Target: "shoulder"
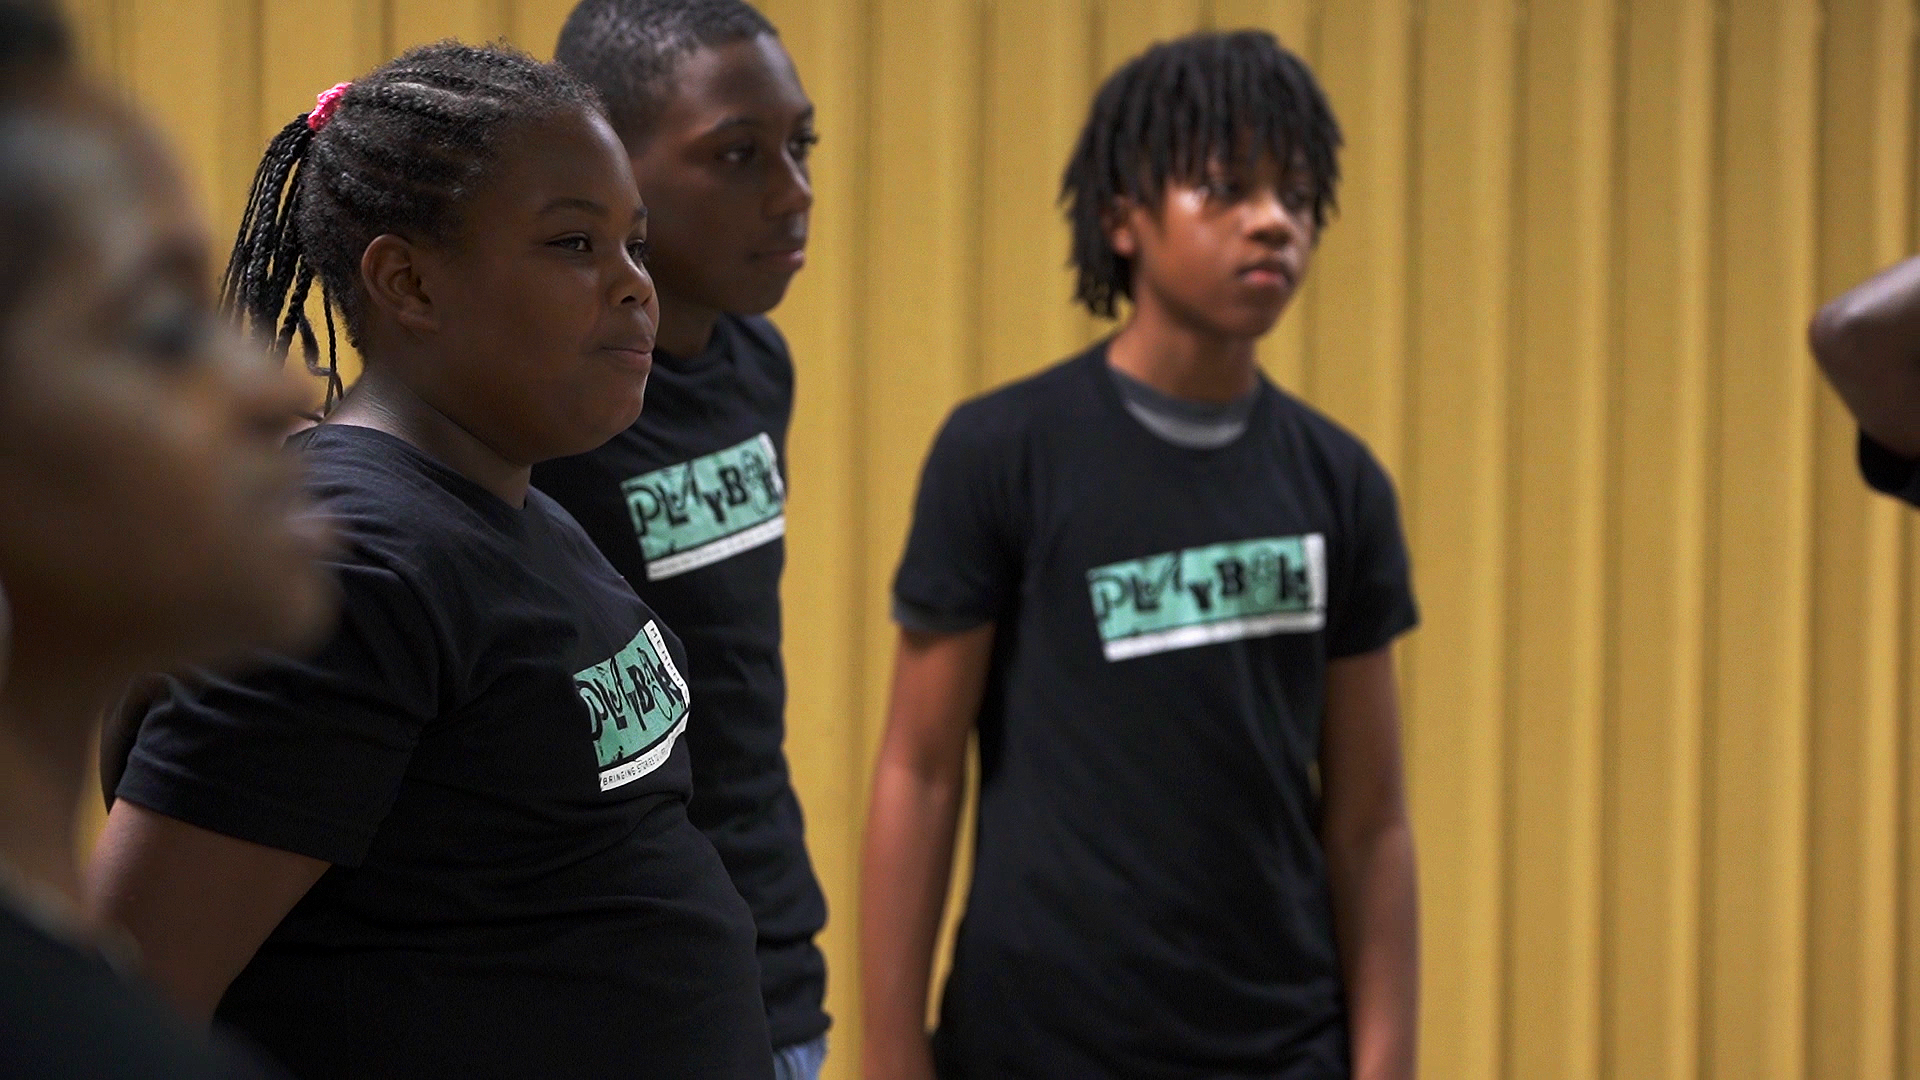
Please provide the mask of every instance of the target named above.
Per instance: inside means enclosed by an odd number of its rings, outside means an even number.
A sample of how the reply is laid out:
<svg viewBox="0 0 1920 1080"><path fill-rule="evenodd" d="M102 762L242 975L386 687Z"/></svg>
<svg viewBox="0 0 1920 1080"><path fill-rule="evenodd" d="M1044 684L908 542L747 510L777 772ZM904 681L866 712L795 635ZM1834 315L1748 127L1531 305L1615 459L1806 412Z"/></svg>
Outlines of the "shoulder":
<svg viewBox="0 0 1920 1080"><path fill-rule="evenodd" d="M1310 458L1345 485L1378 483L1391 488L1391 483L1384 468L1362 438L1328 415L1280 387L1267 382L1266 387L1273 399L1272 415L1276 424L1301 442Z"/></svg>
<svg viewBox="0 0 1920 1080"><path fill-rule="evenodd" d="M1092 404L1097 386L1091 385L1090 374L1097 374L1098 357L1085 352L1031 375L965 400L951 411L936 442L936 447L969 448L1010 447L1026 444L1031 438L1072 419L1076 413Z"/></svg>
<svg viewBox="0 0 1920 1080"><path fill-rule="evenodd" d="M721 322L732 335L736 363L768 376L778 384L791 389L794 370L789 345L778 327L765 316L721 315Z"/></svg>
<svg viewBox="0 0 1920 1080"><path fill-rule="evenodd" d="M345 551L339 562L376 565L410 579L422 573L436 577L464 572L467 564L504 542L500 519L508 512L504 504L486 505L493 496L400 440L380 432L343 425L325 425L297 438L295 444L305 462L309 495L339 535Z"/></svg>

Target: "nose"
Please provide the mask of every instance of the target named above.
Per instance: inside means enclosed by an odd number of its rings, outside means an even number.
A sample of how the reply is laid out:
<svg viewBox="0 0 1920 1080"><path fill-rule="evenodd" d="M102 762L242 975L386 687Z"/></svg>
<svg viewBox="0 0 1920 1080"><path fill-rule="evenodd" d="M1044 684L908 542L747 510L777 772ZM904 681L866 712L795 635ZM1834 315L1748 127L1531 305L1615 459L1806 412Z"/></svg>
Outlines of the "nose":
<svg viewBox="0 0 1920 1080"><path fill-rule="evenodd" d="M1284 247L1298 240L1302 233L1301 225L1294 212L1290 210L1277 187L1269 184L1264 184L1244 203L1248 217L1247 226L1250 236L1255 240L1278 247Z"/></svg>
<svg viewBox="0 0 1920 1080"><path fill-rule="evenodd" d="M769 188L767 208L769 216L777 218L808 213L813 205L813 196L808 168L805 161L788 152L781 155Z"/></svg>
<svg viewBox="0 0 1920 1080"><path fill-rule="evenodd" d="M614 306L634 305L644 308L654 299L655 287L652 278L643 261L633 257L631 253L623 249L612 281Z"/></svg>

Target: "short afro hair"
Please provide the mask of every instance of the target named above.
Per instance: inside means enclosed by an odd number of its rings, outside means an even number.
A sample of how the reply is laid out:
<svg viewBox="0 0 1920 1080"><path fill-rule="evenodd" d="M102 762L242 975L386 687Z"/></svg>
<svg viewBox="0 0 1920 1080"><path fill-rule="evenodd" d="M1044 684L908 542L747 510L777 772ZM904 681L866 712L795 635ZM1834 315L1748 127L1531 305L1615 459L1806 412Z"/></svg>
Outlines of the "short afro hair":
<svg viewBox="0 0 1920 1080"><path fill-rule="evenodd" d="M665 99L663 92L676 68L692 51L765 36L778 37L776 28L760 12L742 0L581 0L564 23L555 49L555 61L595 88L605 103L615 130L631 148L642 144L651 133Z"/></svg>
<svg viewBox="0 0 1920 1080"><path fill-rule="evenodd" d="M1121 67L1102 85L1064 174L1061 195L1072 230L1072 262L1077 271L1076 298L1097 316L1113 318L1119 298L1131 296L1131 265L1110 246L1109 217L1119 199L1157 207L1170 182L1199 183L1215 163L1244 168L1269 155L1307 179L1315 228L1323 227L1335 204L1341 132L1324 94L1306 64L1265 31L1205 32L1157 44Z"/></svg>

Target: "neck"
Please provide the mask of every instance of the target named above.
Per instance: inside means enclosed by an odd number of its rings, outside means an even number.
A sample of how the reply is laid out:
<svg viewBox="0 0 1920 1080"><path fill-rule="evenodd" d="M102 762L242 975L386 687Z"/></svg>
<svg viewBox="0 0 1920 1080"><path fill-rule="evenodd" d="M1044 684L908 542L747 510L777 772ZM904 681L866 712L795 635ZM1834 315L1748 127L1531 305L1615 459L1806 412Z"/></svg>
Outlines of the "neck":
<svg viewBox="0 0 1920 1080"><path fill-rule="evenodd" d="M1216 405L1231 402L1253 391L1258 382L1254 339L1224 337L1174 318L1150 301L1136 306L1126 326L1111 340L1107 361L1118 370L1173 398Z"/></svg>
<svg viewBox="0 0 1920 1080"><path fill-rule="evenodd" d="M114 699L123 680L102 677L101 664L40 653L25 644L32 639L23 635L15 639L16 651L9 681L0 690L0 856L30 882L51 888L78 908L82 896L77 868L77 814L92 764L94 737L101 717Z"/></svg>
<svg viewBox="0 0 1920 1080"><path fill-rule="evenodd" d="M495 494L510 506L523 507L530 482L531 464L513 462L422 397L402 380L387 374L384 365L371 364L326 422L373 428L400 439Z"/></svg>
<svg viewBox="0 0 1920 1080"><path fill-rule="evenodd" d="M660 314L656 339L657 347L672 357L686 359L697 355L705 349L713 334L720 312L716 309L682 299L660 289L657 293Z"/></svg>

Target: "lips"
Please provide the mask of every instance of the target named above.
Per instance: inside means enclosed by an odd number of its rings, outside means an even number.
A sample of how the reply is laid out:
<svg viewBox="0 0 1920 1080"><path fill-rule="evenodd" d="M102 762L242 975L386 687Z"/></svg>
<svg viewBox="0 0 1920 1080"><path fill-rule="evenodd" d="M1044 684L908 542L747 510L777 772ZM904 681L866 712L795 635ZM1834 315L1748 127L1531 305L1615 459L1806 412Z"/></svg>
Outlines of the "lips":
<svg viewBox="0 0 1920 1080"><path fill-rule="evenodd" d="M1291 289L1296 284L1296 270L1284 260L1276 257L1256 261L1240 268L1237 272L1237 276L1251 284L1281 287Z"/></svg>
<svg viewBox="0 0 1920 1080"><path fill-rule="evenodd" d="M609 356L615 364L643 375L650 371L653 358L653 344L649 342L643 345L627 344L604 346L601 351Z"/></svg>
<svg viewBox="0 0 1920 1080"><path fill-rule="evenodd" d="M755 261L783 269L797 270L805 264L805 249L803 245L767 250L755 253L753 257Z"/></svg>

